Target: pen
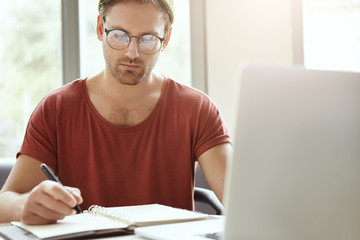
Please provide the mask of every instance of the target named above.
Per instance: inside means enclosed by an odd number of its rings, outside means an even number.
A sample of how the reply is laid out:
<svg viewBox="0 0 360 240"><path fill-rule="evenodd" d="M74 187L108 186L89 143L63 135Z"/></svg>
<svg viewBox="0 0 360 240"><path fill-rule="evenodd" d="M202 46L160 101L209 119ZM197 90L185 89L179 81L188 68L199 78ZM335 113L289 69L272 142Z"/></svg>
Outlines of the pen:
<svg viewBox="0 0 360 240"><path fill-rule="evenodd" d="M41 163L41 168L42 170L48 178L50 180L60 183L62 186L62 184L59 180L52 172L47 166L47 165L43 163L42 165ZM79 205L78 204L73 208L75 209L77 213L81 213L81 209Z"/></svg>

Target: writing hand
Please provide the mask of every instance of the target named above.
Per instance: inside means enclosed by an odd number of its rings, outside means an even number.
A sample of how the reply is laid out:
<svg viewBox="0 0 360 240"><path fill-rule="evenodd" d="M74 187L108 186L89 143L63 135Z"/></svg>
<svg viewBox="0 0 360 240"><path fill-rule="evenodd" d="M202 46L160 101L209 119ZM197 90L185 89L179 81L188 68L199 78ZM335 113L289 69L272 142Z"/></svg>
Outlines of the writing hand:
<svg viewBox="0 0 360 240"><path fill-rule="evenodd" d="M20 219L23 223L32 225L41 224L47 224L54 223L58 220L63 219L65 216L74 214L77 212L73 209L77 204L81 204L83 200L79 189L64 186L59 183L49 180L45 180L35 187L27 196L25 203L22 208L21 213Z"/></svg>

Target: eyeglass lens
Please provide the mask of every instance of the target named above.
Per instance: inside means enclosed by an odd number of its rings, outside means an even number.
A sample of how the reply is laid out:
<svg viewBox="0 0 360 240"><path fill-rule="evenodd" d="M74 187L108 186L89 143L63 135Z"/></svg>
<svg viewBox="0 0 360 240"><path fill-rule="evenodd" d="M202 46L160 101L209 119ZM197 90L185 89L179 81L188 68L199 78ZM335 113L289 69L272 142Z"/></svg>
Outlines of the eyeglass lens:
<svg viewBox="0 0 360 240"><path fill-rule="evenodd" d="M157 37L153 35L144 35L140 37L135 37L138 38L138 46L140 50L141 51L146 54L153 54L159 51L161 47L161 40ZM124 49L130 44L130 40L131 38L126 32L119 30L111 30L107 35L107 41L110 46L111 47L119 50Z"/></svg>

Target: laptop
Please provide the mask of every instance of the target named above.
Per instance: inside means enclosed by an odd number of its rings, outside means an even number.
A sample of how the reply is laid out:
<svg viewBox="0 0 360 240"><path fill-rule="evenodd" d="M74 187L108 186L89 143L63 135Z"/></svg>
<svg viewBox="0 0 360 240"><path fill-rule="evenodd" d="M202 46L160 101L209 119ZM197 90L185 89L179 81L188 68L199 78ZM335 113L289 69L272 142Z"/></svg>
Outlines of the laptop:
<svg viewBox="0 0 360 240"><path fill-rule="evenodd" d="M136 234L152 239L218 239L235 240L249 239L256 240L337 240L341 239L351 240L360 239L360 73L307 70L301 67L283 66L243 65L239 73L237 92L237 104L234 109L235 129L232 135L234 144L234 155L228 169L225 196L225 219L220 219L215 222L204 221L140 228L135 230Z"/></svg>
<svg viewBox="0 0 360 240"><path fill-rule="evenodd" d="M234 135L234 152L233 161L229 171L226 206L225 240L240 239L265 240L351 240L360 239L360 73L307 70L301 67L284 67L253 65L248 65L242 68L240 76L239 100L237 106L236 131Z"/></svg>
<svg viewBox="0 0 360 240"><path fill-rule="evenodd" d="M142 237L147 239L160 240L221 240L223 236L224 232L224 218L222 217L219 218L211 217L209 219L189 222L177 223L163 225L149 226L145 227L135 228L135 234Z"/></svg>

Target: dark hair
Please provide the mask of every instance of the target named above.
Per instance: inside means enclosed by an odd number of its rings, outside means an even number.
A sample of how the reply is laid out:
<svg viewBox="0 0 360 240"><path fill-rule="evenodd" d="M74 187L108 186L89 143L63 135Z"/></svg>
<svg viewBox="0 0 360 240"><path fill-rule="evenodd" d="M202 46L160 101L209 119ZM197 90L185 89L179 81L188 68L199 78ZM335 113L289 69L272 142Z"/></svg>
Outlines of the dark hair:
<svg viewBox="0 0 360 240"><path fill-rule="evenodd" d="M173 14L169 12L167 7L164 5L163 1L159 0L135 0L137 1L144 4L147 3L152 3L161 11L165 13L164 15L163 13L163 18L165 22L165 26L164 33L167 34L170 29L171 25L171 14ZM105 22L106 20L106 16L110 7L111 7L122 0L99 0L99 13L102 17Z"/></svg>

